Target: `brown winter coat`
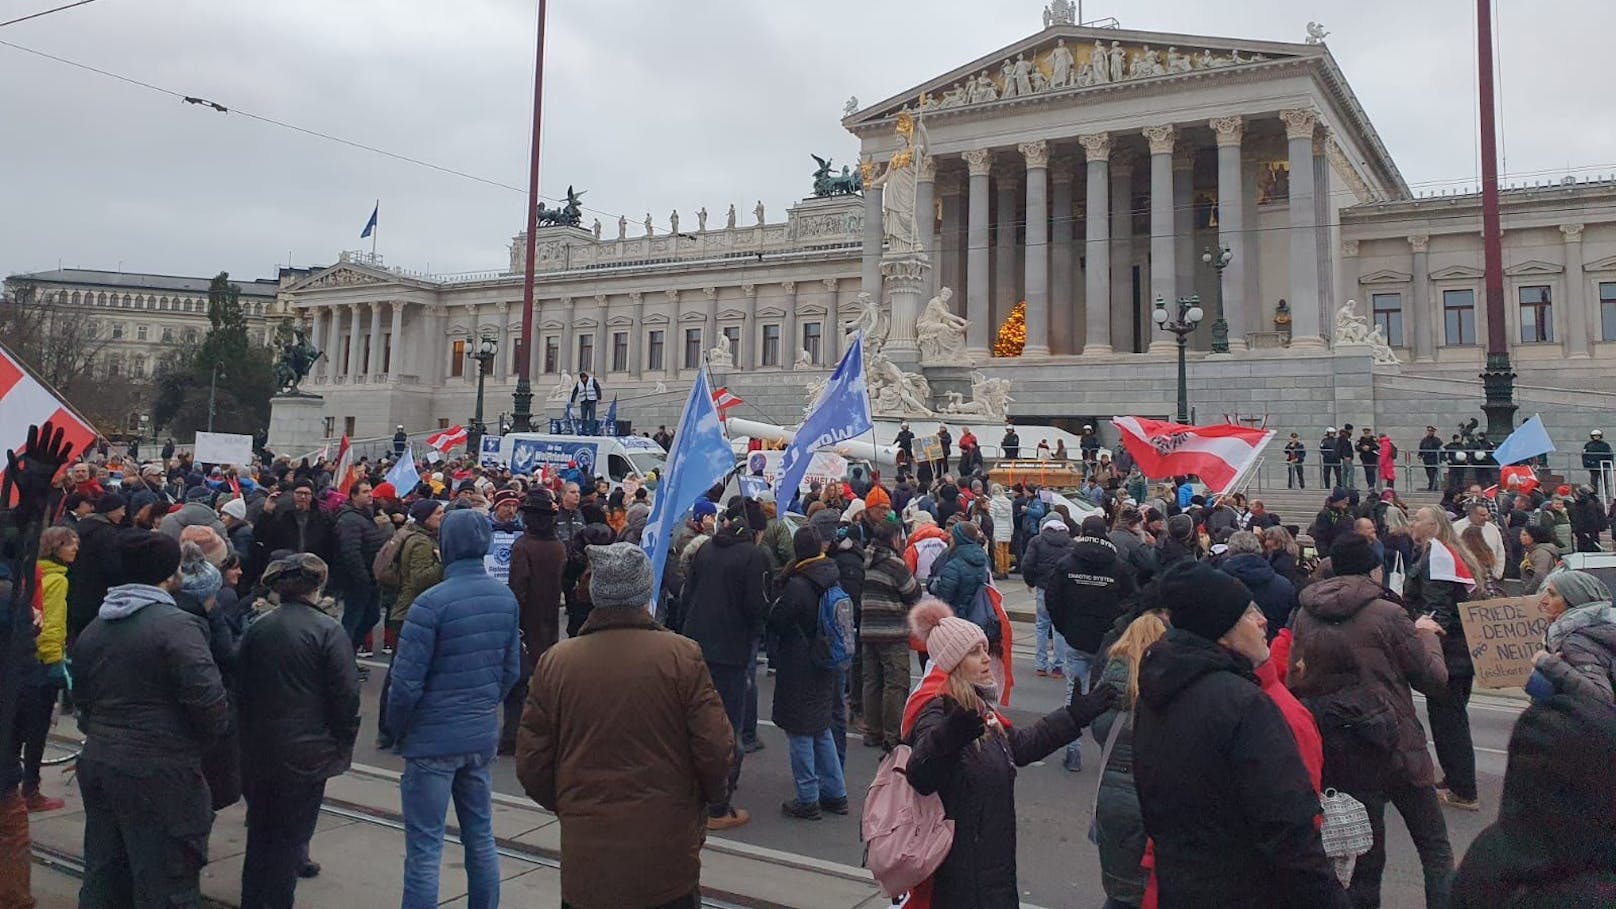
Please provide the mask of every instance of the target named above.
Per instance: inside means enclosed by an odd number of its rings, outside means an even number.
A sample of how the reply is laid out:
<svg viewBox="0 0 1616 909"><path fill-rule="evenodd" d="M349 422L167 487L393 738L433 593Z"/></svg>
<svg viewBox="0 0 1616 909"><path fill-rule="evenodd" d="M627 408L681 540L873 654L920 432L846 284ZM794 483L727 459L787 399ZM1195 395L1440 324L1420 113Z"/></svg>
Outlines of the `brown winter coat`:
<svg viewBox="0 0 1616 909"><path fill-rule="evenodd" d="M530 687L517 742L517 775L528 795L560 817L563 901L580 909L662 905L699 889L701 849L705 839L707 804L724 799L735 748L734 734L696 642L661 628L643 607L596 607L577 636L558 644L540 658Z"/></svg>
<svg viewBox="0 0 1616 909"><path fill-rule="evenodd" d="M524 644L531 658L535 659L559 641L559 611L562 605L563 575L567 560L566 546L554 537L542 539L531 533L524 533L511 545L509 585L518 602L520 627Z"/></svg>
<svg viewBox="0 0 1616 909"><path fill-rule="evenodd" d="M1309 652L1326 626L1335 624L1356 659L1360 678L1376 691L1382 701L1392 706L1398 718L1398 744L1394 768L1400 778L1422 787L1436 782L1425 736L1412 699L1410 685L1428 695L1442 692L1447 684L1447 673L1438 637L1432 632L1417 632L1404 608L1382 597L1383 588L1369 577L1356 575L1330 577L1307 586L1300 594L1301 609L1295 615L1289 673L1290 686L1300 698L1313 695L1305 664Z"/></svg>

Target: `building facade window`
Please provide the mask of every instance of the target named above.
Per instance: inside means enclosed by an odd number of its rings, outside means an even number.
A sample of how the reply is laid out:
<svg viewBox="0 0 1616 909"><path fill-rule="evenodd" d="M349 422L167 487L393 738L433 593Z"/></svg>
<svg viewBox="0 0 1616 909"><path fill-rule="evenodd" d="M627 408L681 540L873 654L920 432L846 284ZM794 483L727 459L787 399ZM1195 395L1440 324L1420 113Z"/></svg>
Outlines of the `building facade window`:
<svg viewBox="0 0 1616 909"><path fill-rule="evenodd" d="M132 359L131 364L130 374L132 378L142 379L146 377L146 358L143 356L137 356Z"/></svg>
<svg viewBox="0 0 1616 909"><path fill-rule="evenodd" d="M323 419L324 427L323 425L324 436L329 439L335 435L335 417L328 416Z"/></svg>
<svg viewBox="0 0 1616 909"><path fill-rule="evenodd" d="M144 325L140 325L136 327L136 340L144 342L148 340L148 326Z"/></svg>
<svg viewBox="0 0 1616 909"><path fill-rule="evenodd" d="M1475 345L1476 339L1475 291L1471 289L1445 290L1443 294L1443 309L1445 332L1445 345L1450 346L1460 346Z"/></svg>
<svg viewBox="0 0 1616 909"><path fill-rule="evenodd" d="M344 433L347 437L351 438L356 436L356 417L352 416L348 416L344 418Z"/></svg>
<svg viewBox="0 0 1616 909"><path fill-rule="evenodd" d="M111 335L112 339L117 340L123 339L125 335L125 326L121 323L114 323L112 326Z"/></svg>
<svg viewBox="0 0 1616 909"><path fill-rule="evenodd" d="M628 368L628 332L612 332L612 343L611 366L613 372L626 372Z"/></svg>
<svg viewBox="0 0 1616 909"><path fill-rule="evenodd" d="M777 324L767 324L763 326L761 366L768 367L780 367L780 347L781 327Z"/></svg>
<svg viewBox="0 0 1616 909"><path fill-rule="evenodd" d="M1518 288L1518 298L1520 309L1521 331L1521 342L1526 343L1545 343L1554 341L1551 295L1549 285L1535 285Z"/></svg>
<svg viewBox="0 0 1616 909"><path fill-rule="evenodd" d="M652 330L647 332L647 353L646 366L648 370L656 371L664 369L665 345L663 330Z"/></svg>
<svg viewBox="0 0 1616 909"><path fill-rule="evenodd" d="M684 342L684 358L683 367L687 369L695 369L700 367L702 354L702 329L698 328L685 329Z"/></svg>
<svg viewBox="0 0 1616 909"><path fill-rule="evenodd" d="M557 336L545 336L544 341L544 351L543 372L547 374L553 374L558 371L559 343Z"/></svg>
<svg viewBox="0 0 1616 909"><path fill-rule="evenodd" d="M817 365L821 364L821 322L807 322L802 325L802 349L807 351L811 363Z"/></svg>
<svg viewBox="0 0 1616 909"><path fill-rule="evenodd" d="M594 372L593 360L594 342L592 334L587 333L578 335L578 350L577 369L581 372Z"/></svg>
<svg viewBox="0 0 1616 909"><path fill-rule="evenodd" d="M451 342L451 349L450 378L459 378L465 376L466 352L466 341L462 339Z"/></svg>
<svg viewBox="0 0 1616 909"><path fill-rule="evenodd" d="M741 329L737 326L731 326L721 329L728 342L733 361L737 365L743 365L741 355Z"/></svg>
<svg viewBox="0 0 1616 909"><path fill-rule="evenodd" d="M173 344L175 339L174 335L173 328L169 326L165 326L162 328L161 339L162 343L169 344Z"/></svg>
<svg viewBox="0 0 1616 909"><path fill-rule="evenodd" d="M1616 282L1601 282L1599 286L1599 297L1600 317L1602 329L1600 338L1605 341L1616 341Z"/></svg>
<svg viewBox="0 0 1616 909"><path fill-rule="evenodd" d="M1377 293L1371 297L1373 322L1381 328L1391 347L1403 347L1402 320L1403 322L1401 293Z"/></svg>
<svg viewBox="0 0 1616 909"><path fill-rule="evenodd" d="M184 330L184 343L188 345L193 345L197 343L198 335L196 328L188 328Z"/></svg>

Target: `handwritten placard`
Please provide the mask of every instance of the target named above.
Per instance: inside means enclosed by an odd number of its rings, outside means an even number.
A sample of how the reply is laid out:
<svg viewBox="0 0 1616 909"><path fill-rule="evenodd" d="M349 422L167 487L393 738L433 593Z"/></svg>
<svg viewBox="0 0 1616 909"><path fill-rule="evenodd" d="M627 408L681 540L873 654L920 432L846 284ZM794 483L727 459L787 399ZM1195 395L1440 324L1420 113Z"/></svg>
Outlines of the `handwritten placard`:
<svg viewBox="0 0 1616 909"><path fill-rule="evenodd" d="M1551 620L1540 604L1540 596L1532 595L1467 602L1458 605L1475 672L1476 682L1484 688L1523 688L1533 671L1533 657L1542 646L1545 632Z"/></svg>

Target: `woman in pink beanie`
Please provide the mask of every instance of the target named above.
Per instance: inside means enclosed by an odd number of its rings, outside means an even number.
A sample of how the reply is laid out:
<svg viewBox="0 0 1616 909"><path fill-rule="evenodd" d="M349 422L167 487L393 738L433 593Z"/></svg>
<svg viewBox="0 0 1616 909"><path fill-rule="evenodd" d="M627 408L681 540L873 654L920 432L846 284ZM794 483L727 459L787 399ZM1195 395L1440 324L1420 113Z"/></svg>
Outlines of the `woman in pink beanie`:
<svg viewBox="0 0 1616 909"><path fill-rule="evenodd" d="M1075 688L1073 701L1025 729L1014 729L992 706L998 698L986 636L977 624L956 617L946 603L926 597L908 613L912 634L923 643L932 660L926 675L905 706L902 727L903 740L912 748L906 777L920 794L939 794L947 817L955 821L954 846L935 874L913 891L908 906L914 909L1013 909L1020 905L1016 868L1015 768L1037 761L1076 739L1091 721L1109 709L1117 695L1112 686L1098 686L1088 695Z"/></svg>

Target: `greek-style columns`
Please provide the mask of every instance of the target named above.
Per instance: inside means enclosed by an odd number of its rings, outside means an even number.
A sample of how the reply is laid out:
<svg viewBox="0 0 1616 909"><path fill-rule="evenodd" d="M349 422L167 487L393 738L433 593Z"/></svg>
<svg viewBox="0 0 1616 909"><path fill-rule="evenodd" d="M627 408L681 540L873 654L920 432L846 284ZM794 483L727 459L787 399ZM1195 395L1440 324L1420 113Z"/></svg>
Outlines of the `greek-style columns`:
<svg viewBox="0 0 1616 909"><path fill-rule="evenodd" d="M936 174L935 159L929 155L921 155L918 164L916 190L916 205L914 219L918 248L925 253L933 268L927 270L922 292L928 297L934 292L936 269L938 262L938 252L936 243L935 192L935 180Z"/></svg>
<svg viewBox="0 0 1616 909"><path fill-rule="evenodd" d="M389 352L385 358L386 372L389 381L398 381L401 374L401 367L404 360L402 322L403 314L406 303L402 301L391 301L391 320L388 346Z"/></svg>
<svg viewBox="0 0 1616 909"><path fill-rule="evenodd" d="M1175 232L1173 156L1176 144L1176 128L1172 125L1146 126L1143 132L1149 144L1151 169L1150 242L1151 249L1150 292L1152 299L1161 299L1170 304L1178 298Z"/></svg>
<svg viewBox="0 0 1616 909"><path fill-rule="evenodd" d="M1415 235L1407 237L1411 250L1411 305L1408 311L1408 330L1412 339L1404 339L1404 343L1412 347L1414 360L1431 360L1434 355L1434 335L1435 313L1430 312L1429 273L1429 235ZM1374 318L1372 297L1369 303L1370 318ZM1356 242L1350 252L1357 253ZM1348 251L1344 246L1343 253Z"/></svg>
<svg viewBox="0 0 1616 909"><path fill-rule="evenodd" d="M755 313L757 305L758 291L756 285L751 283L743 283L740 288L744 297L743 308L743 322L740 347L735 353L735 362L740 369L752 369L758 367L760 358L757 354L759 344L756 335L757 331Z"/></svg>
<svg viewBox="0 0 1616 909"><path fill-rule="evenodd" d="M992 166L992 154L990 150L978 149L963 153L969 172L966 280L967 353L974 358L985 358L989 351L989 340L993 327L990 323L989 244L989 176Z"/></svg>
<svg viewBox="0 0 1616 909"><path fill-rule="evenodd" d="M1110 227L1109 214L1109 160L1112 144L1108 133L1079 136L1078 140L1085 150L1087 167L1086 234L1085 308L1086 334L1083 354L1104 354L1112 352L1109 302L1111 286L1109 266Z"/></svg>
<svg viewBox="0 0 1616 909"><path fill-rule="evenodd" d="M863 228L863 242L861 266L861 291L870 294L873 299L881 300L881 284L880 263L883 252L884 235L883 214L883 189L871 186L874 168L869 162L861 162L861 168L864 185L864 202L865 214Z"/></svg>
<svg viewBox="0 0 1616 909"><path fill-rule="evenodd" d="M347 364L344 373L347 380L351 383L362 373L361 352L361 309L363 304L357 302L349 304L350 312L350 329Z"/></svg>
<svg viewBox="0 0 1616 909"><path fill-rule="evenodd" d="M789 370L795 369L798 352L803 349L803 343L798 334L796 282L788 281L781 283L784 299L785 320L782 332L782 340L779 358L779 368Z"/></svg>
<svg viewBox="0 0 1616 909"><path fill-rule="evenodd" d="M645 324L645 313L642 291L631 291L628 295L630 303L633 308L633 324L630 331L628 355L631 373L635 380L642 379L645 371L644 352L645 339L648 329ZM666 355L667 343L665 339L664 344L664 355Z"/></svg>
<svg viewBox="0 0 1616 909"><path fill-rule="evenodd" d="M1231 251L1232 257L1223 274L1223 306L1231 350L1245 348L1248 328L1245 301L1248 250L1242 177L1242 150L1244 123L1240 116L1211 119L1210 125L1216 137L1218 169L1218 217L1219 243Z"/></svg>
<svg viewBox="0 0 1616 909"><path fill-rule="evenodd" d="M1565 256L1564 263L1566 308L1558 330L1564 338L1568 357L1591 357L1591 340L1603 336L1596 309L1588 306L1586 282L1583 275L1584 259L1582 240L1584 225L1579 223L1561 225L1559 229L1563 235Z"/></svg>
<svg viewBox="0 0 1616 909"><path fill-rule="evenodd" d="M325 308L327 334L324 349L326 353L325 362L325 381L334 385L342 374L342 354L339 348L341 342L340 323L340 315L335 306Z"/></svg>
<svg viewBox="0 0 1616 909"><path fill-rule="evenodd" d="M842 347L843 333L839 309L838 279L834 278L822 278L821 282L826 294L825 319L822 328L822 342L824 361L823 365L828 368L834 368L838 363L843 352Z"/></svg>
<svg viewBox="0 0 1616 909"><path fill-rule="evenodd" d="M1290 173L1289 184L1290 270L1292 322L1292 348L1318 349L1326 346L1321 332L1321 292L1318 274L1318 228L1314 147L1314 135L1318 122L1318 112L1310 108L1282 110L1278 115L1286 127Z"/></svg>
<svg viewBox="0 0 1616 909"><path fill-rule="evenodd" d="M1004 321L1019 298L1017 294L1018 260L1016 245L1018 208L1017 185L1012 164L1007 160L1001 162L1000 173L996 179L995 228L993 263L994 283L990 308L990 339Z"/></svg>
<svg viewBox="0 0 1616 909"><path fill-rule="evenodd" d="M1074 295L1073 194L1074 171L1070 159L1057 159L1051 168L1052 200L1050 273L1049 286L1050 308L1050 347L1053 354L1073 354L1072 330L1075 301Z"/></svg>
<svg viewBox="0 0 1616 909"><path fill-rule="evenodd" d="M1121 154L1111 166L1110 211L1111 226L1108 258L1111 275L1109 304L1111 312L1110 319L1111 343L1114 350L1133 354L1138 318L1134 306L1132 289L1133 241L1132 192L1133 158ZM1173 268L1170 258L1166 267Z"/></svg>
<svg viewBox="0 0 1616 909"><path fill-rule="evenodd" d="M1025 292L1027 305L1025 316L1027 329L1024 356L1047 356L1050 352L1049 338L1050 320L1049 316L1048 179L1048 143L1041 141L1021 144L1018 148L1026 162Z"/></svg>
<svg viewBox="0 0 1616 909"><path fill-rule="evenodd" d="M371 315L367 354L363 369L368 381L376 380L383 375L382 364L382 303L376 302L370 305Z"/></svg>
<svg viewBox="0 0 1616 909"><path fill-rule="evenodd" d="M564 309L562 317L564 325L562 344L559 360L561 369L566 369L570 366L574 375L578 370L576 342L576 334L574 325L575 315L575 310L573 298L569 296L560 298L558 302Z"/></svg>
<svg viewBox="0 0 1616 909"><path fill-rule="evenodd" d="M962 271L963 263L961 255L964 237L963 188L957 174L946 172L936 183L935 190L941 200L941 222L938 259L933 263L936 268L934 286L948 286L954 293L953 305L956 312L963 313L966 300Z"/></svg>

